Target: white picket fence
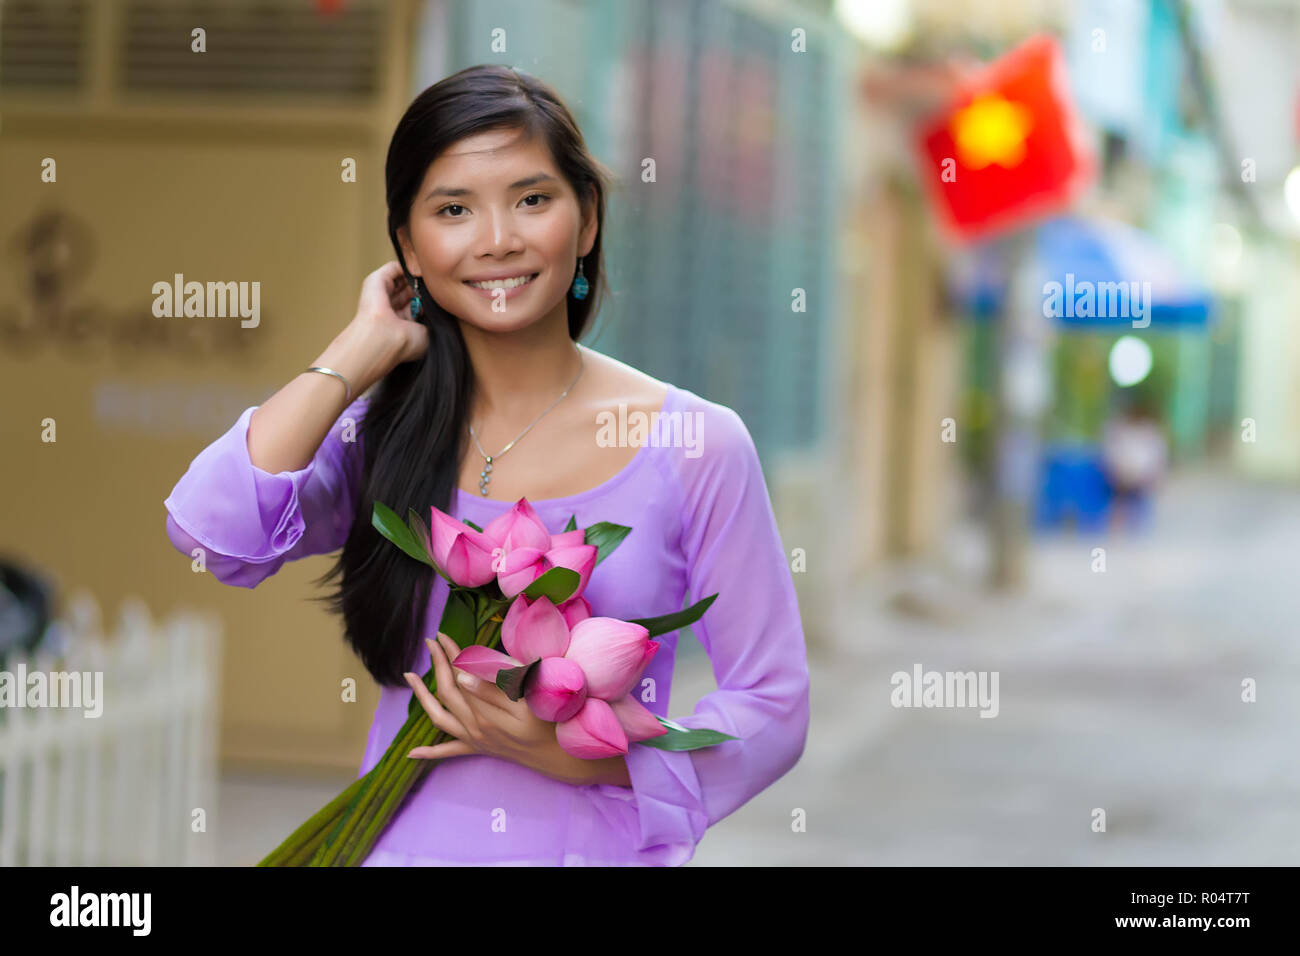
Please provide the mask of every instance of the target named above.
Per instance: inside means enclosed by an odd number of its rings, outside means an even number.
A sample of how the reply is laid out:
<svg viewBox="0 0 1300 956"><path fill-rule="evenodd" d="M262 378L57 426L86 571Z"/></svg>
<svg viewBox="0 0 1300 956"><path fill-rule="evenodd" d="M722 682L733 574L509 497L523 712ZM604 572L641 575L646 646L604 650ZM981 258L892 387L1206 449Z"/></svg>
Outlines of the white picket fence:
<svg viewBox="0 0 1300 956"><path fill-rule="evenodd" d="M84 591L69 600L67 616L56 625L64 637L64 651L58 659L47 652L23 661L28 672L103 672L101 715L87 718L83 707L0 708L0 866L129 866L212 865L215 855L217 693L221 626L215 614L186 611L156 625L144 601L130 597L122 603L116 633L107 637L101 629L98 603ZM19 660L10 657L4 670L17 675Z"/></svg>

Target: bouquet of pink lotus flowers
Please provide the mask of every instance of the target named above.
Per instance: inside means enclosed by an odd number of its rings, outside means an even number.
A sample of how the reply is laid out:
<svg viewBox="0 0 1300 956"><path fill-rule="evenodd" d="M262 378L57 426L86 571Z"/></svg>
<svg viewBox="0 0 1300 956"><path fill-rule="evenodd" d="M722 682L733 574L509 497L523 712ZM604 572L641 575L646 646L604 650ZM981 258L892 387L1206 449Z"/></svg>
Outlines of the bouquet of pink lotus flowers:
<svg viewBox="0 0 1300 956"><path fill-rule="evenodd" d="M439 629L462 648L453 665L497 685L514 701L523 697L536 717L555 723L558 744L572 756L593 760L627 753L632 743L688 751L736 738L714 730L685 728L651 713L632 692L659 645L651 638L697 621L717 597L716 593L679 612L630 621L595 616L582 594L595 567L619 545L632 528L602 521L580 530L572 516L563 532L551 534L525 498L521 499L483 529L433 508L429 527L412 508L405 522L388 507L376 501L371 523L410 557L427 564L449 582L449 593ZM408 759L412 748L432 746L450 738L434 725L413 694L406 723L378 763L299 828L258 864L262 866L359 866L408 793L437 761ZM422 678L429 691L437 691L433 666Z"/></svg>

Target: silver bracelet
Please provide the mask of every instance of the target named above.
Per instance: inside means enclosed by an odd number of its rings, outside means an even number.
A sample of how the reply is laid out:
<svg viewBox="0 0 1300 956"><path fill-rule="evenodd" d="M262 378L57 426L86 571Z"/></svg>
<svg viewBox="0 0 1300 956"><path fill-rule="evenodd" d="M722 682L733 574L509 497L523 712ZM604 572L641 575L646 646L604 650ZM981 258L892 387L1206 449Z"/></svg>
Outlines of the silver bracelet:
<svg viewBox="0 0 1300 956"><path fill-rule="evenodd" d="M336 377L344 383L346 391L345 402L350 402L351 394L351 388L346 378L336 371L328 368L314 366L305 370L309 372L319 372Z"/></svg>

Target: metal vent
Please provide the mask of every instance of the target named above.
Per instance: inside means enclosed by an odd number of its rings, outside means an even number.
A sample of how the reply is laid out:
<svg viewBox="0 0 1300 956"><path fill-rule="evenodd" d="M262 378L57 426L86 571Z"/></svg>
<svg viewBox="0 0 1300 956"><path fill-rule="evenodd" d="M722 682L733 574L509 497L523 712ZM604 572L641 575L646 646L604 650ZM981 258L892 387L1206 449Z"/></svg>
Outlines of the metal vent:
<svg viewBox="0 0 1300 956"><path fill-rule="evenodd" d="M9 0L0 4L0 86L10 89L48 89L63 90L79 87L83 78L85 47L83 41L87 3L83 0Z"/></svg>
<svg viewBox="0 0 1300 956"><path fill-rule="evenodd" d="M380 83L382 12L375 0L351 0L334 13L324 15L311 0L242 0L218 3L207 0L127 0L123 25L122 84L125 91L154 93L285 94L364 99L375 95ZM206 52L192 52L192 30L204 29Z"/></svg>

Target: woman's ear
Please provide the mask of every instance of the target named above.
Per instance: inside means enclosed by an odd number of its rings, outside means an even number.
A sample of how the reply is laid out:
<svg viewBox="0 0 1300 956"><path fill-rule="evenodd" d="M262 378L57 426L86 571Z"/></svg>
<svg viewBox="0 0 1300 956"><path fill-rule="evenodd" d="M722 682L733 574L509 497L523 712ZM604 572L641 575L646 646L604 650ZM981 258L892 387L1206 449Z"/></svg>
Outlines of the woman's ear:
<svg viewBox="0 0 1300 956"><path fill-rule="evenodd" d="M580 205L582 213L582 224L578 244L579 256L585 256L590 254L598 230L596 193L594 187L589 187L587 194L586 201Z"/></svg>
<svg viewBox="0 0 1300 956"><path fill-rule="evenodd" d="M397 236L408 271L412 276L421 277L422 273L412 245L410 239L408 226L400 226L396 231Z"/></svg>

